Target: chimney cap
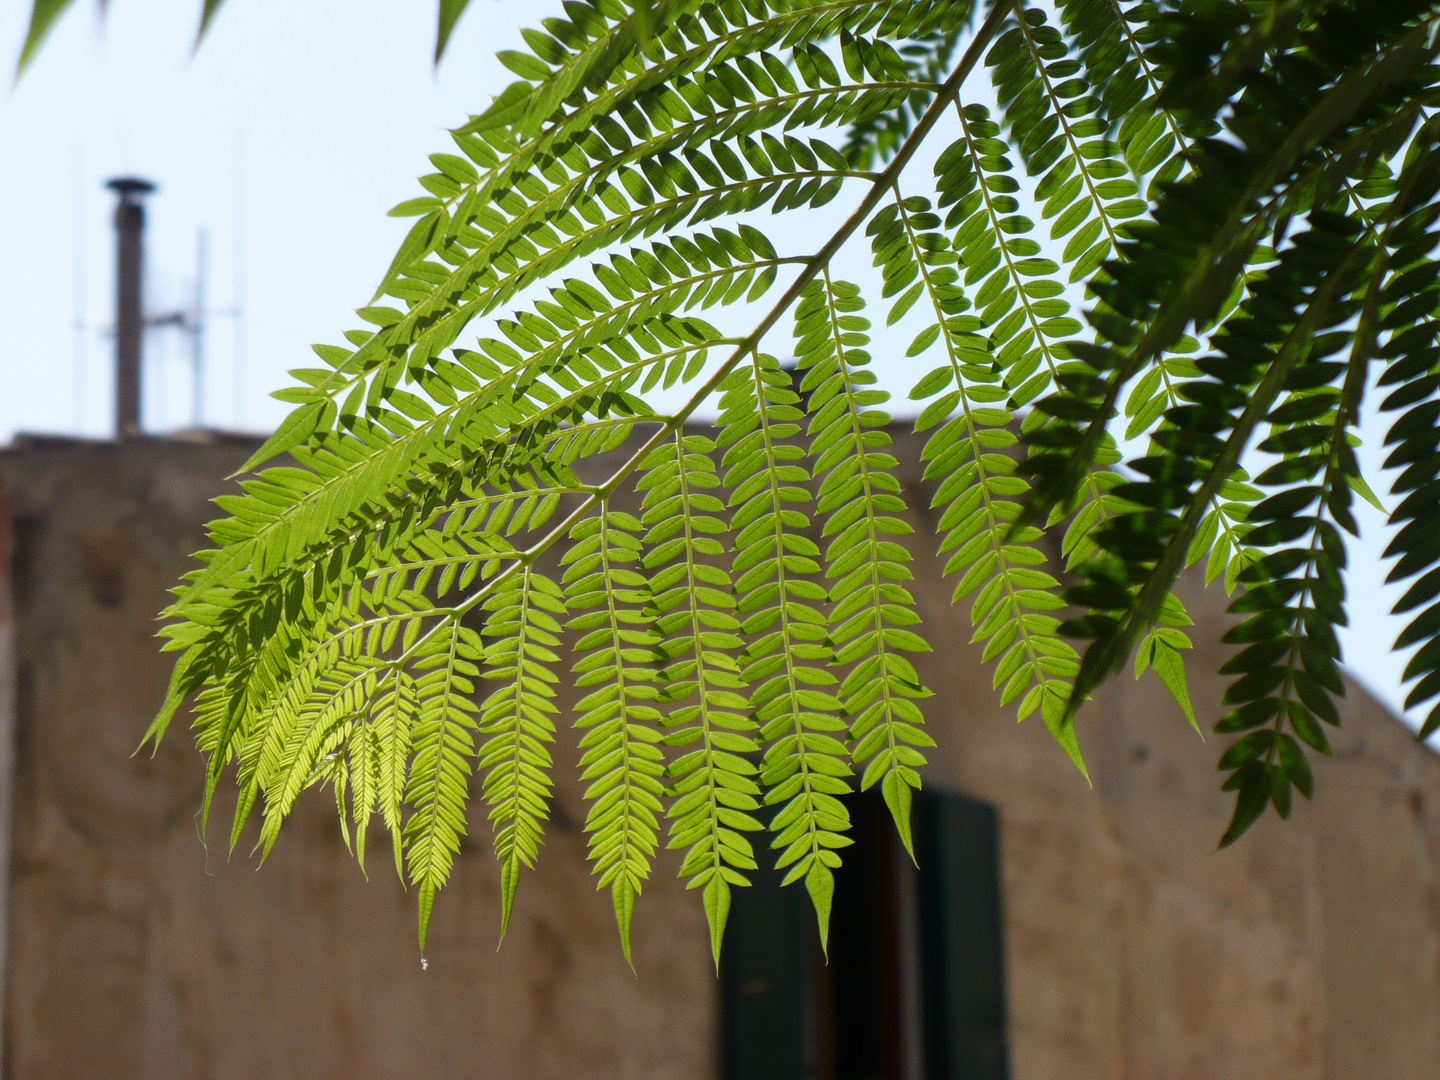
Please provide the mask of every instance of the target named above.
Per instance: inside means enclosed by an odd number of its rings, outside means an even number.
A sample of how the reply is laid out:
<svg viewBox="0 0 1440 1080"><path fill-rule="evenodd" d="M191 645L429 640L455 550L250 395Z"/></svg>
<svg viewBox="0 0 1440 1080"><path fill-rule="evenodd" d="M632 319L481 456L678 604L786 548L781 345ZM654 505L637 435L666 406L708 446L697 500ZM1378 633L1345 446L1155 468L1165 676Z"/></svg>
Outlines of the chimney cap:
<svg viewBox="0 0 1440 1080"><path fill-rule="evenodd" d="M156 185L150 181L135 177L118 177L107 182L105 187L118 193L123 201L129 202L149 194L156 190Z"/></svg>

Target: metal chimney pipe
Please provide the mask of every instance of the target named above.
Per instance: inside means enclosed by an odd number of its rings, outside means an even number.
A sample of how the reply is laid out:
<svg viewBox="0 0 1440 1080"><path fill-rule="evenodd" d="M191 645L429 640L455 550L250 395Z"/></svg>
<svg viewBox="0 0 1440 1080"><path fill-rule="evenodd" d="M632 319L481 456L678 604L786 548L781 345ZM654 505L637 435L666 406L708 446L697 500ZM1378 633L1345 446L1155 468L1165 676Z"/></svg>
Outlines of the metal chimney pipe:
<svg viewBox="0 0 1440 1080"><path fill-rule="evenodd" d="M144 217L143 198L155 190L154 183L133 177L111 179L106 186L119 196L114 219L117 234L116 307L116 431L119 438L136 437L141 434L141 370L144 322L143 293L143 243Z"/></svg>

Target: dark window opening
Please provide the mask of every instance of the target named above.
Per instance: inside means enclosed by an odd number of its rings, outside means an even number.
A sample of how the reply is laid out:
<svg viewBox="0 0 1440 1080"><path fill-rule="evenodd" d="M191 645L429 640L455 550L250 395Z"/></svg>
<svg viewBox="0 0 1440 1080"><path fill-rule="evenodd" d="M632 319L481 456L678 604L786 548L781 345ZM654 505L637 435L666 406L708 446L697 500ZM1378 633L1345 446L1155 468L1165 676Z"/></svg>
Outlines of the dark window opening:
<svg viewBox="0 0 1440 1080"><path fill-rule="evenodd" d="M874 792L849 799L855 844L845 850L845 864L837 873L830 928L828 964L821 951L809 898L801 885L779 888L780 873L758 873L754 887L735 890L721 965L725 1080L1007 1080L997 818L989 805L954 795L926 792L917 797L913 813L918 873L899 843L883 801Z"/></svg>

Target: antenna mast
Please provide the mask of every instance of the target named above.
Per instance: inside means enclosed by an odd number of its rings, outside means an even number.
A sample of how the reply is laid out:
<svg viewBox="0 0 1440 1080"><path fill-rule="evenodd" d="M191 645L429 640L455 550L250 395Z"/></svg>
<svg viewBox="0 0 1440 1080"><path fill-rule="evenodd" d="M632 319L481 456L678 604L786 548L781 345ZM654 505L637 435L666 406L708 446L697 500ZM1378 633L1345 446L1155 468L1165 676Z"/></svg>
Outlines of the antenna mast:
<svg viewBox="0 0 1440 1080"><path fill-rule="evenodd" d="M196 428L202 427L203 411L203 350L206 282L208 253L208 233L202 228L197 235L196 272L194 287L194 296L190 324L192 355L192 425Z"/></svg>

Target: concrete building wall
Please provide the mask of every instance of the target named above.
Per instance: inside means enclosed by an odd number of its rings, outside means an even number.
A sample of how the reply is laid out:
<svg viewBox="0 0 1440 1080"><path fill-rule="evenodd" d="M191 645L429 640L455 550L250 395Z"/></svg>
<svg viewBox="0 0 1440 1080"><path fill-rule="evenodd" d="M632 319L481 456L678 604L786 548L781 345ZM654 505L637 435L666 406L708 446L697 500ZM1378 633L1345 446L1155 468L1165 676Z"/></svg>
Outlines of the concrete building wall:
<svg viewBox="0 0 1440 1080"><path fill-rule="evenodd" d="M676 882L677 859L663 853L636 915L634 975L620 958L607 896L596 893L586 868L572 740L558 741L558 796L538 871L524 879L511 935L497 953L498 877L481 813L436 909L425 969L416 948L414 901L397 884L383 835L371 833L368 882L342 846L331 799L308 796L262 869L243 851L226 855L228 802L217 806L205 847L198 827L202 767L179 722L156 757L131 755L165 687L169 662L156 651L154 617L214 513L208 502L251 447L238 441L23 445L0 459L8 509L12 606L0 632L13 634L14 772L6 924L3 1067L5 1080L464 1077L700 1079L718 1075L717 994L699 902ZM962 609L952 608L934 562L915 439L896 439L916 523L917 595L934 653L920 659L921 676L937 692L925 708L938 742L926 782L991 801L1000 808L1011 1048L1014 1080L1427 1080L1440 1075L1440 762L1373 701L1353 691L1333 760L1317 763L1318 796L1284 825L1270 816L1231 850L1211 853L1230 809L1213 766L1218 750L1191 731L1153 676L1108 686L1078 721L1095 787L1089 787L1036 720L1019 724L996 704ZM1191 688L1203 720L1216 716L1225 597L1216 591L1186 595L1198 622Z"/></svg>

